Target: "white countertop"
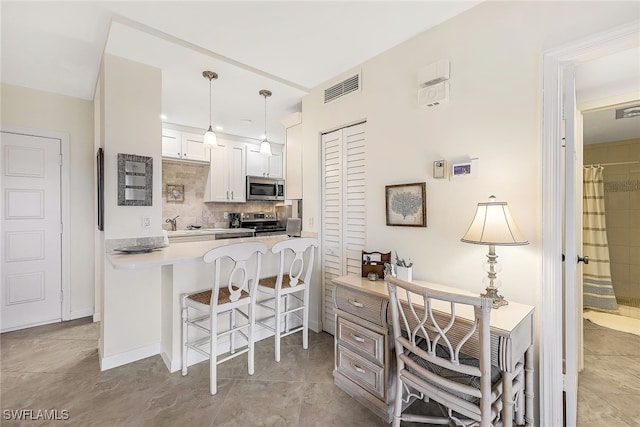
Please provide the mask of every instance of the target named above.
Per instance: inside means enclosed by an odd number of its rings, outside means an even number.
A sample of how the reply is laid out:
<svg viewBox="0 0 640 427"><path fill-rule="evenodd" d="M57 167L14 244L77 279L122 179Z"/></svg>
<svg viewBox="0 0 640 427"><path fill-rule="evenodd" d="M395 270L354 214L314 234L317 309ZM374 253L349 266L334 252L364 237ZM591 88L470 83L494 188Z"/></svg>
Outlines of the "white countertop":
<svg viewBox="0 0 640 427"><path fill-rule="evenodd" d="M121 253L117 253L107 254L107 257L114 269L120 270L149 268L177 264L201 261L204 254L211 249L236 243L250 241L258 241L266 243L268 250L276 243L290 238L285 235L275 235L277 236L253 237L218 240L213 240L179 243L171 243L168 247L146 253L127 254Z"/></svg>
<svg viewBox="0 0 640 427"><path fill-rule="evenodd" d="M199 229L189 229L173 231L167 231L168 237L182 237L189 236L212 235L224 234L245 233L253 233L255 230L248 228L201 228Z"/></svg>

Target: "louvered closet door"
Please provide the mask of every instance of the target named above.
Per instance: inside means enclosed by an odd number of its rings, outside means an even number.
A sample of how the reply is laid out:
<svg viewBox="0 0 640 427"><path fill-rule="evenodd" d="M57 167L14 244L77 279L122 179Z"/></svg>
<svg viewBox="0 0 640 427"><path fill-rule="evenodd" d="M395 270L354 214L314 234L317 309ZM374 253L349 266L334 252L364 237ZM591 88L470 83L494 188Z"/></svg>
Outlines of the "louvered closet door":
<svg viewBox="0 0 640 427"><path fill-rule="evenodd" d="M361 252L365 246L365 124L362 123L322 135L323 161L323 217L322 236L323 302L323 329L328 332L334 334L335 330L332 295L333 289L332 279L347 274L361 275Z"/></svg>

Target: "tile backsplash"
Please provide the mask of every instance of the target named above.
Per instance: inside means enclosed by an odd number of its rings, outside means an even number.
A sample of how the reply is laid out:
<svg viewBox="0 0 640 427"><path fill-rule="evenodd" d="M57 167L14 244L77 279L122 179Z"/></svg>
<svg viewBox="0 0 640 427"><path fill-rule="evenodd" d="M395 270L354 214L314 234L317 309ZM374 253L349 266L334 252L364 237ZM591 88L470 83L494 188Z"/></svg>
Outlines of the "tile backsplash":
<svg viewBox="0 0 640 427"><path fill-rule="evenodd" d="M209 173L209 165L184 162L166 161L162 162L162 197L163 229L170 230L170 224L163 222L168 218L172 218L178 215L177 224L177 229L184 229L190 225L200 225L206 227L228 227L228 220L224 219L224 212L238 212L242 213L257 212L274 212L278 214L278 219L285 220L290 214L290 209L286 209L283 202L266 202L252 201L245 203L204 203L204 192ZM167 202L167 185L184 185L184 202Z"/></svg>

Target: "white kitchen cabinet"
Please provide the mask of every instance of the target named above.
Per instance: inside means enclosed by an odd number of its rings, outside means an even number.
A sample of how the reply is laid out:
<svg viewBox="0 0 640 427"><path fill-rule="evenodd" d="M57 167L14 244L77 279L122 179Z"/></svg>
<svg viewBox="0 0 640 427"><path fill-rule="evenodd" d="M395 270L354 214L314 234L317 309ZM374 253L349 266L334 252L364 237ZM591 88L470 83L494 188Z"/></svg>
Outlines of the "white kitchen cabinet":
<svg viewBox="0 0 640 427"><path fill-rule="evenodd" d="M237 203L246 202L246 172L245 163L246 147L244 143L238 143L231 141L218 138L218 148L213 148L210 150L211 156L211 164L208 183L205 192L205 202L235 202Z"/></svg>
<svg viewBox="0 0 640 427"><path fill-rule="evenodd" d="M285 198L290 200L297 199L302 199L303 188L302 181L302 124L297 125L286 128L286 175Z"/></svg>
<svg viewBox="0 0 640 427"><path fill-rule="evenodd" d="M208 151L205 147L203 141L204 135L177 131L170 129L162 129L162 156L166 158L191 161L198 162L209 163L210 159Z"/></svg>
<svg viewBox="0 0 640 427"><path fill-rule="evenodd" d="M272 156L265 156L259 153L259 145L247 144L246 165L246 174L252 176L259 176L273 178L283 178L283 155L281 147L275 144L271 144L272 150Z"/></svg>

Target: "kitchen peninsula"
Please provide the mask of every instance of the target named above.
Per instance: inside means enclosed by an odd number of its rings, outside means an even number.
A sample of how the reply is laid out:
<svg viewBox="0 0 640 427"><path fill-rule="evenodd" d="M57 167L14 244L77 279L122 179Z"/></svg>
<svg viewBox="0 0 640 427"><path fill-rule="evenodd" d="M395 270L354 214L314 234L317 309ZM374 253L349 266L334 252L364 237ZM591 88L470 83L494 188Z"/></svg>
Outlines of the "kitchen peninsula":
<svg viewBox="0 0 640 427"><path fill-rule="evenodd" d="M213 265L204 263L201 258L208 250L238 242L258 240L267 244L268 252L262 258L261 277L278 274L279 257L269 252L276 242L287 239L286 235L274 236L225 240L212 240L183 243L173 243L166 247L149 253L129 254L111 253L106 255L105 275L111 278L103 290L99 356L101 369L105 370L151 356L160 354L168 369L172 372L179 370L181 365L181 310L179 297L181 293L209 287L213 281ZM256 329L256 339L263 339L270 335L267 329ZM189 364L194 363L202 359L190 359Z"/></svg>

